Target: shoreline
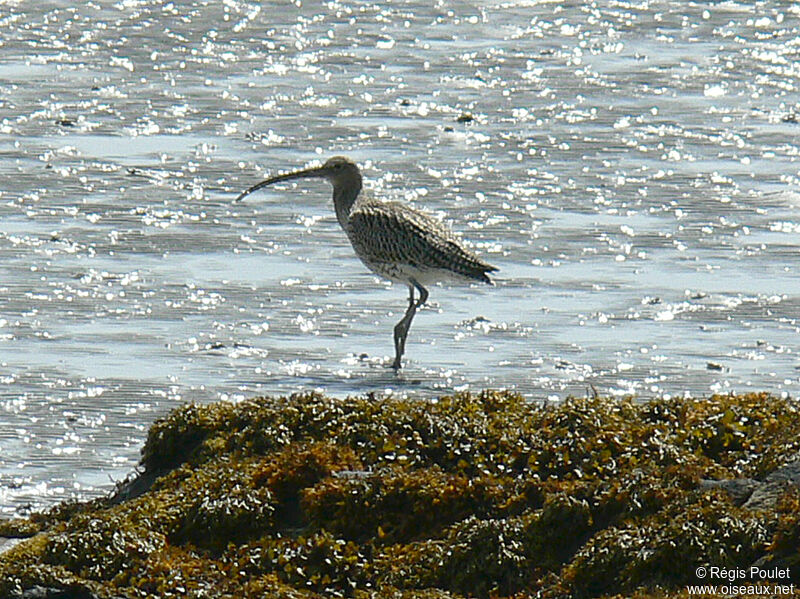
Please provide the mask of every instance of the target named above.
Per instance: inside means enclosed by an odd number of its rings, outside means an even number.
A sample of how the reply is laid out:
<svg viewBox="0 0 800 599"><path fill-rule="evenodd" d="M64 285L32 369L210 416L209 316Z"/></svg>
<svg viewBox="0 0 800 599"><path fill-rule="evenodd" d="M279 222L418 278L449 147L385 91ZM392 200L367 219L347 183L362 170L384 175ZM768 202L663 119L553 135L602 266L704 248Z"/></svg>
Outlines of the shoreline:
<svg viewBox="0 0 800 599"><path fill-rule="evenodd" d="M82 597L166 597L178 579L187 596L364 597L444 598L477 597L685 597L689 585L733 582L697 579L700 567L789 573L767 581L740 576L736 585L763 582L794 584L800 581L800 408L793 400L762 393L643 401L599 397L567 399L557 405L534 403L506 390L443 396L434 402L366 397L336 399L313 393L180 407L152 425L142 452L142 473L119 485L114 495L85 502L68 502L26 519L0 520L0 540L15 538L0 554L0 597L47 597L68 591Z"/></svg>

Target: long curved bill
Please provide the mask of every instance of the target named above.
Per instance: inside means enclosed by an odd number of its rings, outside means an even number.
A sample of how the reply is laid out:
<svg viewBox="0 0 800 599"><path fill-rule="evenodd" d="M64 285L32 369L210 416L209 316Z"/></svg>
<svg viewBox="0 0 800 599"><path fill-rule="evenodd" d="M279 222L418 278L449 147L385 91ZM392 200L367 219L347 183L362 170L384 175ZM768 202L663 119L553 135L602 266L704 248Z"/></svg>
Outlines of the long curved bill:
<svg viewBox="0 0 800 599"><path fill-rule="evenodd" d="M240 194L234 201L237 202L254 192L274 183L296 179L305 178L321 177L325 176L325 172L321 166L311 168L284 174L271 177L249 188Z"/></svg>

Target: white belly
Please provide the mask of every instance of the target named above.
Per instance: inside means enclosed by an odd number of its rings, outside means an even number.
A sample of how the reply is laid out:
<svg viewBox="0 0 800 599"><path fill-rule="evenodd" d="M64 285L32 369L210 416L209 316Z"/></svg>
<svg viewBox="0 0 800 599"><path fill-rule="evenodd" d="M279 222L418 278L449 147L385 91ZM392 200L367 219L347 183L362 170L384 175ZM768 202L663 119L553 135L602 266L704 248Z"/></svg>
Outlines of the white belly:
<svg viewBox="0 0 800 599"><path fill-rule="evenodd" d="M422 286L427 286L439 282L465 282L470 280L466 277L460 276L450 270L435 268L419 268L406 264L399 264L368 261L362 258L362 262L373 272L381 277L397 283L401 283L406 285L411 284L412 279Z"/></svg>

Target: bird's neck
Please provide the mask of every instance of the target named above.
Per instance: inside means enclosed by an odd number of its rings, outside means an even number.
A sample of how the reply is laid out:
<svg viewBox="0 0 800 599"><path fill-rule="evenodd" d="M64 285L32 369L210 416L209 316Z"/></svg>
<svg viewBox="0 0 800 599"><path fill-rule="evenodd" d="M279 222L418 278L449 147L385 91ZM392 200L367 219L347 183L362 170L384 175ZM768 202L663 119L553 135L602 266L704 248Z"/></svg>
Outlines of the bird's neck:
<svg viewBox="0 0 800 599"><path fill-rule="evenodd" d="M351 210L357 199L361 191L362 183L360 175L357 180L348 181L346 185L334 185L333 200L337 219L341 227L346 230Z"/></svg>

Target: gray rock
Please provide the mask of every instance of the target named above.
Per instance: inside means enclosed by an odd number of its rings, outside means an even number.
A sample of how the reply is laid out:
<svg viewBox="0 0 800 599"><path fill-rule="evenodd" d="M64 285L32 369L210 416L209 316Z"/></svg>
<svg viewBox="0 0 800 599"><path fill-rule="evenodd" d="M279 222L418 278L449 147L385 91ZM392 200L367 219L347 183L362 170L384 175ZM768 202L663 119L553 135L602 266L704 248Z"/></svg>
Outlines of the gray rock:
<svg viewBox="0 0 800 599"><path fill-rule="evenodd" d="M768 475L764 482L756 488L744 504L745 508L757 510L761 510L774 509L780 496L788 486L800 487L800 458L795 457L795 459Z"/></svg>
<svg viewBox="0 0 800 599"><path fill-rule="evenodd" d="M745 478L739 479L713 480L701 479L700 484L702 488L720 488L726 491L731 496L736 506L741 506L750 498L752 494L762 483L754 479Z"/></svg>
<svg viewBox="0 0 800 599"><path fill-rule="evenodd" d="M27 539L24 538L14 538L0 537L0 555L8 551L17 545Z"/></svg>
<svg viewBox="0 0 800 599"><path fill-rule="evenodd" d="M775 508L780 497L787 487L792 486L800 488L800 454L767 476L762 482L749 478L718 480L701 479L700 484L701 488L721 488L728 492L736 505L755 510L769 510Z"/></svg>
<svg viewBox="0 0 800 599"><path fill-rule="evenodd" d="M36 586L26 590L20 595L13 596L13 599L96 599L95 595L84 589L55 588Z"/></svg>

